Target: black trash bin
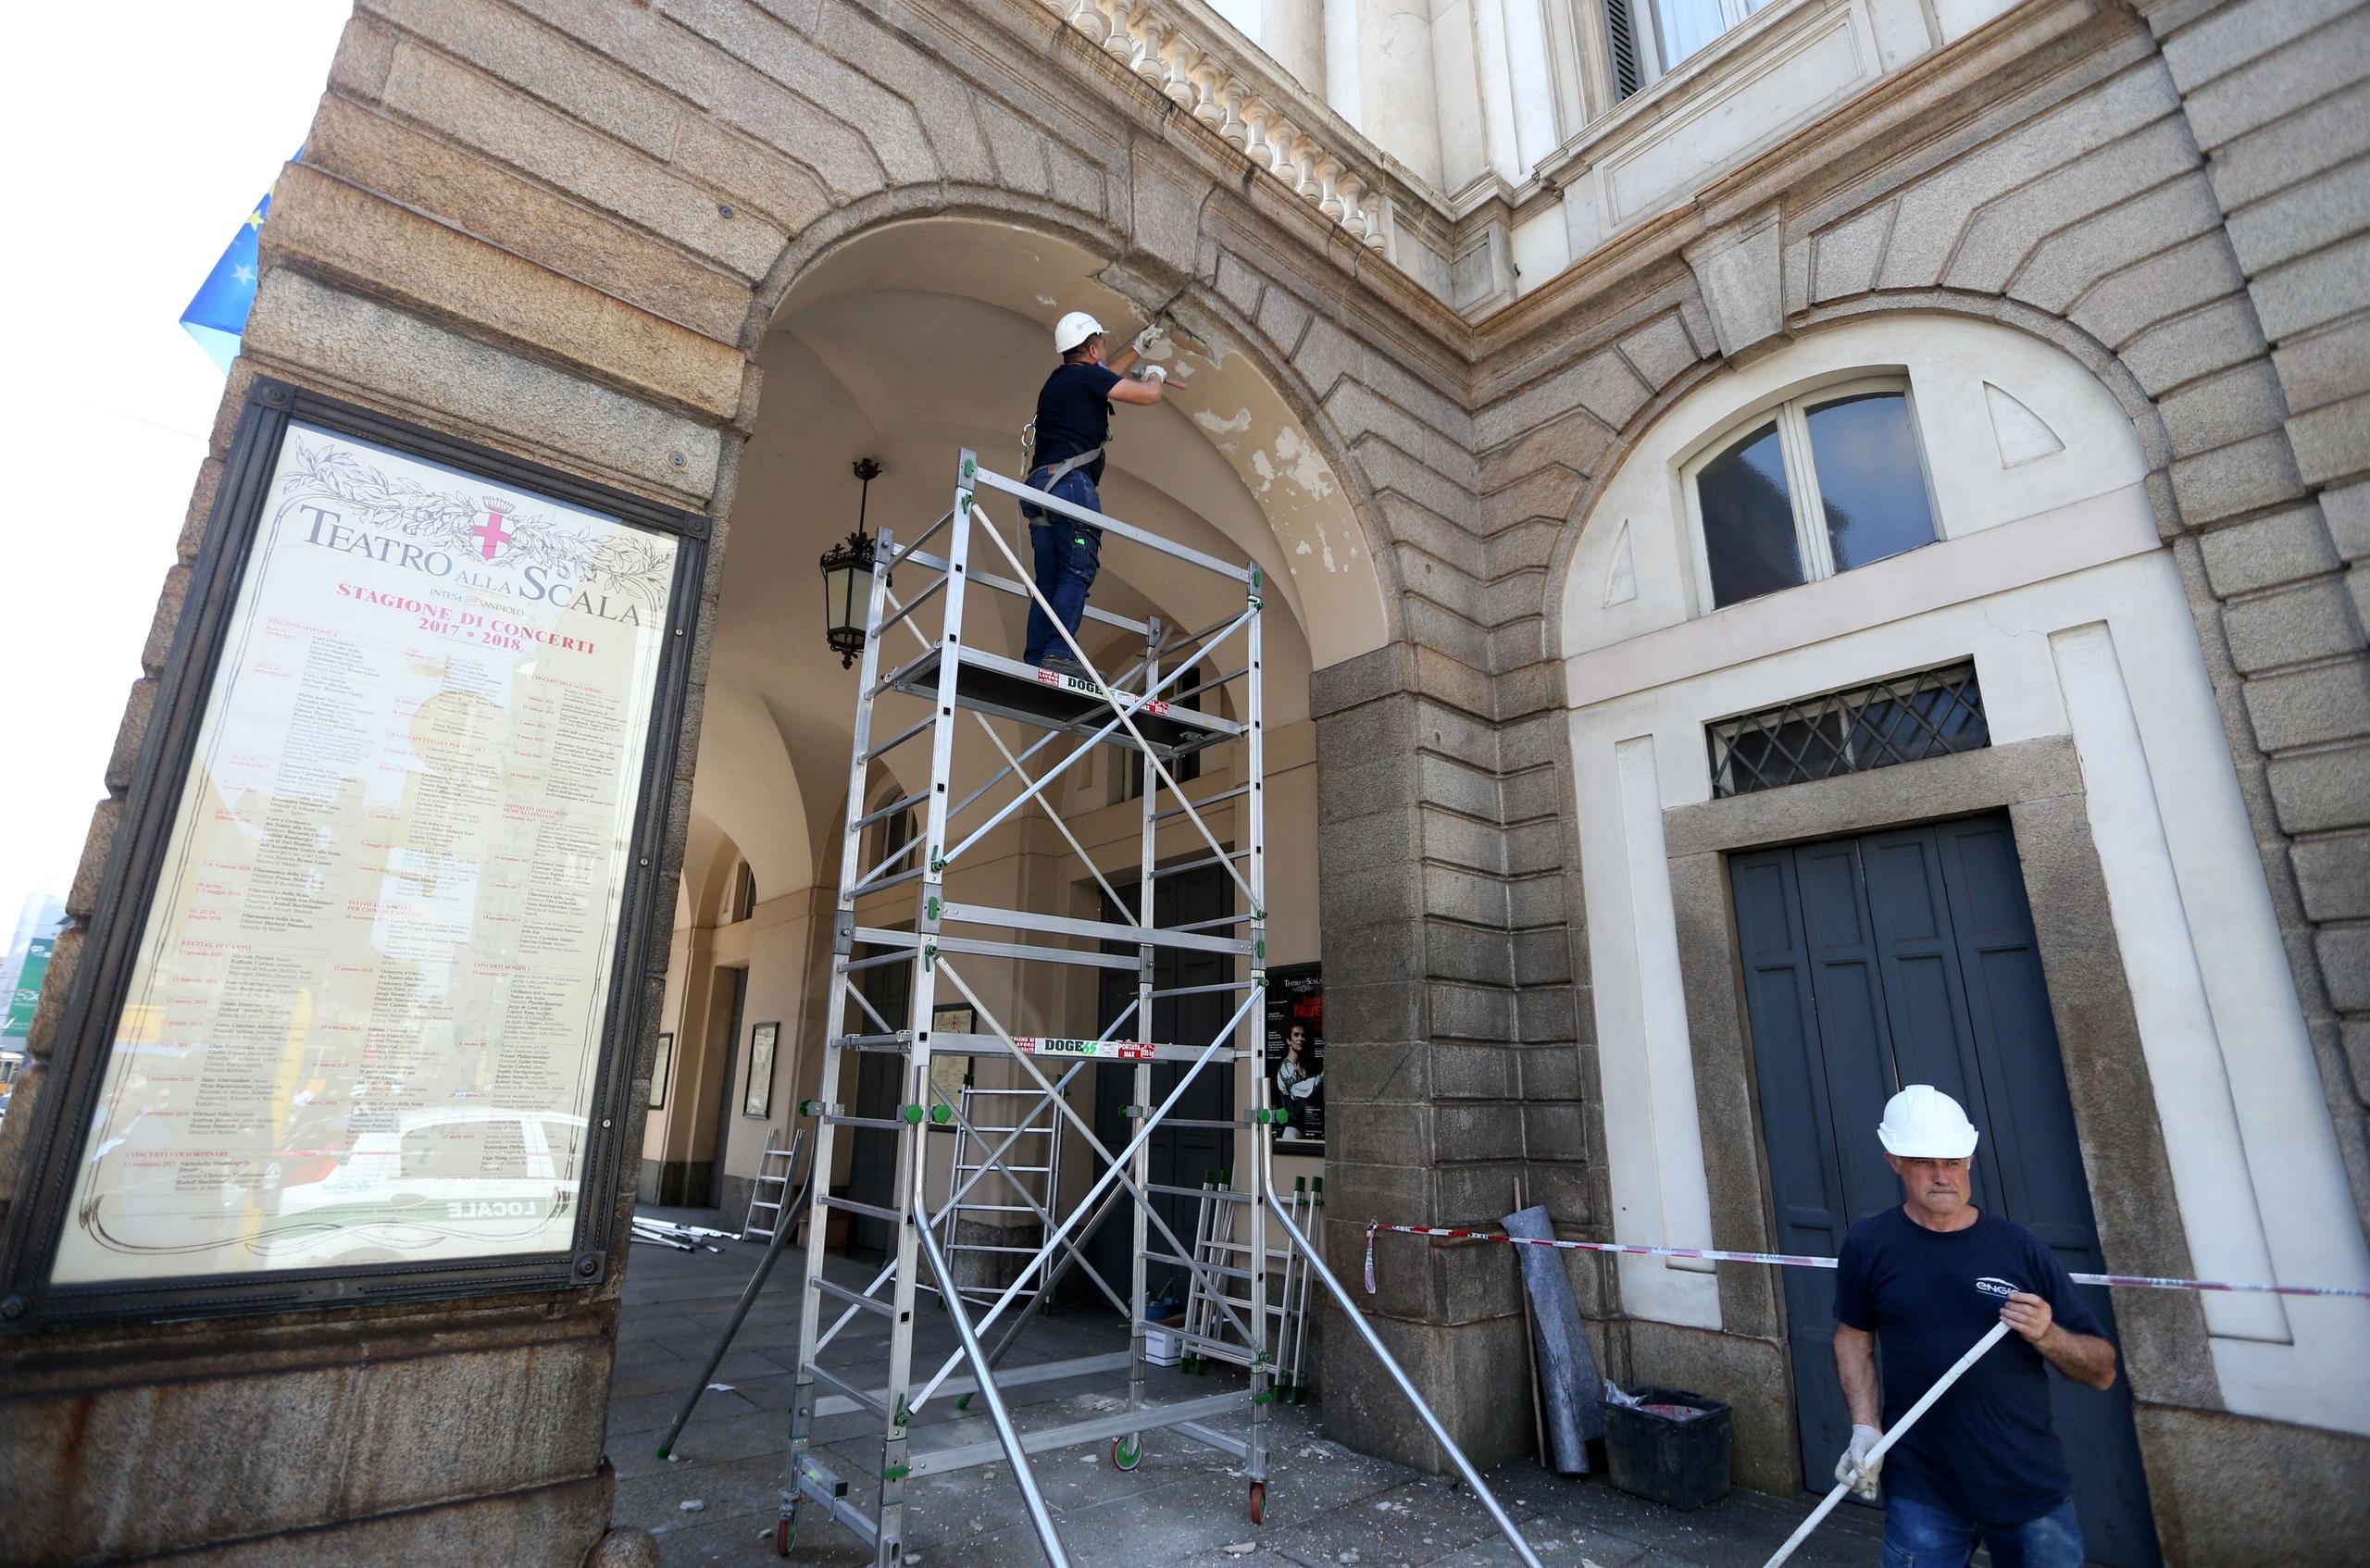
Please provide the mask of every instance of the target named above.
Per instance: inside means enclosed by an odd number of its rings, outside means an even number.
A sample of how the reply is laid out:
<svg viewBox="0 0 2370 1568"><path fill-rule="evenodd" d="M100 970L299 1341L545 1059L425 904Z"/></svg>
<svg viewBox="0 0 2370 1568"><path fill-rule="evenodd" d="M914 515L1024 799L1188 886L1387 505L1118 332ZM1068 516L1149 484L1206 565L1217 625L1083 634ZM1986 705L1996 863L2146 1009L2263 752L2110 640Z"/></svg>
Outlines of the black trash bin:
<svg viewBox="0 0 2370 1568"><path fill-rule="evenodd" d="M1675 1407L1702 1412L1688 1417L1607 1402L1604 1407L1609 1480L1618 1489L1688 1512L1726 1495L1730 1487L1730 1408L1723 1401L1679 1390L1653 1387L1634 1390L1640 1406Z"/></svg>

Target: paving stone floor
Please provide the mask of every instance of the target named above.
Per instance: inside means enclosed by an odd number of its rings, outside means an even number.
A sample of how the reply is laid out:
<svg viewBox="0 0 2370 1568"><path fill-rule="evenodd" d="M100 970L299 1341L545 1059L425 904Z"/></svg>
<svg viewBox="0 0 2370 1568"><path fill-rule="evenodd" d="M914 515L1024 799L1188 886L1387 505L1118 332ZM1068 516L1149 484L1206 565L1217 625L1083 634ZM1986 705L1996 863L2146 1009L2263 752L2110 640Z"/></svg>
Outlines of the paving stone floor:
<svg viewBox="0 0 2370 1568"><path fill-rule="evenodd" d="M1271 1468L1263 1528L1246 1520L1246 1483L1232 1458L1166 1431L1147 1436L1140 1468L1119 1473L1104 1444L1046 1452L1032 1462L1073 1562L1088 1568L1493 1568L1518 1562L1466 1488L1347 1450L1319 1435L1316 1408L1280 1406L1271 1426ZM609 1419L609 1455L618 1476L614 1519L654 1531L667 1566L778 1563L772 1546L796 1347L799 1257L784 1259L714 1378L730 1388L706 1392L667 1462L654 1451L760 1256L755 1244L691 1254L638 1245L628 1277ZM1600 1479L1558 1477L1524 1460L1500 1466L1487 1480L1548 1568L1757 1568L1800 1519L1808 1504L1742 1492L1688 1514L1617 1493ZM925 1568L1028 1568L1043 1561L1009 1469L1000 1462L917 1482L908 1491L906 1562ZM1116 1313L1076 1307L1036 1321L1015 1346L1008 1367L1126 1348ZM1124 1377L1025 1384L1006 1398L1024 1430L1118 1409ZM818 1422L818 1447L868 1510L867 1475L879 1468L878 1422L862 1411ZM1847 1509L1791 1560L1804 1568L1865 1568L1879 1560L1874 1517ZM803 1509L794 1562L818 1568L858 1568L871 1558L843 1528L823 1523L811 1504ZM993 1438L987 1417L942 1397L921 1410L913 1429L929 1443ZM886 1338L866 1315L824 1353L826 1365L878 1363ZM1171 1400L1223 1390L1225 1371L1196 1376L1157 1370L1153 1397ZM917 1336L933 1366L955 1345L944 1314L924 1306ZM829 1277L856 1287L871 1275L850 1259L830 1260ZM666 1217L717 1225L713 1213L651 1210ZM1240 1415L1213 1423L1239 1432Z"/></svg>

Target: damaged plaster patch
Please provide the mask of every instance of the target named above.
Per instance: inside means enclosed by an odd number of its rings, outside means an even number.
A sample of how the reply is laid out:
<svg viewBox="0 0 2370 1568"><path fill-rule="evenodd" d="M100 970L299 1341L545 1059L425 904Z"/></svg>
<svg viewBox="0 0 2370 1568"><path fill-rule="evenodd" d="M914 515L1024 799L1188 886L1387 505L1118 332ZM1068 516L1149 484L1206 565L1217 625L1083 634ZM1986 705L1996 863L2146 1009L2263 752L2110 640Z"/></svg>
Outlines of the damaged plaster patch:
<svg viewBox="0 0 2370 1568"><path fill-rule="evenodd" d="M1279 432L1275 446L1277 459L1291 466L1285 476L1304 492L1321 500L1333 492L1333 479L1324 460L1314 445L1304 441L1296 429L1287 427Z"/></svg>
<svg viewBox="0 0 2370 1568"><path fill-rule="evenodd" d="M1216 434L1233 433L1248 430L1253 417L1250 408L1243 406L1231 417L1222 418L1208 411L1197 411L1193 417L1197 424L1205 430Z"/></svg>

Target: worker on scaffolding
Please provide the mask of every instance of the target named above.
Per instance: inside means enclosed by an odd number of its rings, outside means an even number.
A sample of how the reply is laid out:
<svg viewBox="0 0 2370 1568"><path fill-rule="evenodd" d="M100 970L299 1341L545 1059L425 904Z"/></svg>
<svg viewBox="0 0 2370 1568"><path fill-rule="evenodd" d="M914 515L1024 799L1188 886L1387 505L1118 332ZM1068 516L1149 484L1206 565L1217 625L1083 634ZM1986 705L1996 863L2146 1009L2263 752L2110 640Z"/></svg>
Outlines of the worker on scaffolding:
<svg viewBox="0 0 2370 1568"><path fill-rule="evenodd" d="M1884 1562L1964 1567L1980 1538L1998 1568L2080 1568L2086 1559L2070 1473L2052 1422L2048 1366L2093 1389L2113 1386L2117 1354L2056 1255L2034 1232L1970 1204L1970 1172L1977 1133L1956 1101L1931 1086L1907 1086L1889 1101L1877 1131L1890 1166L1902 1180L1905 1201L1852 1227L1839 1256L1834 1354L1853 1431L1834 1474L1867 1501L1876 1501L1881 1470L1886 1508ZM1885 1423L1897 1422L1936 1379L2001 1319L2014 1333L1971 1367L1885 1455L1869 1460ZM1877 1351L1882 1347L1881 1414Z"/></svg>
<svg viewBox="0 0 2370 1568"><path fill-rule="evenodd" d="M1083 310L1066 314L1054 327L1054 344L1062 360L1040 390L1035 415L1028 485L1099 514L1099 490L1114 402L1148 406L1159 402L1166 377L1162 366L1141 361L1166 336L1156 322L1138 336L1129 349L1106 362L1104 328ZM1098 567L1102 529L1025 503L1022 515L1030 522L1037 589L1074 639ZM1085 676L1041 604L1031 604L1024 658L1028 664L1067 675Z"/></svg>

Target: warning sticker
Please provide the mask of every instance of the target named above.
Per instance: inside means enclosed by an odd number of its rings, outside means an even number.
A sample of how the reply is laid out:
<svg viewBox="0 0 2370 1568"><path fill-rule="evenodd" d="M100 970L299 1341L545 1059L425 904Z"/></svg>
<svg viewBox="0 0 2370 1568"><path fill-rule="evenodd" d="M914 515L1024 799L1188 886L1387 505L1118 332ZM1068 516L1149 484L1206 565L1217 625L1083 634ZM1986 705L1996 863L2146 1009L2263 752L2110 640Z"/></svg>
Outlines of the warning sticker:
<svg viewBox="0 0 2370 1568"><path fill-rule="evenodd" d="M1038 1055L1109 1058L1123 1060L1152 1060L1157 1048L1150 1042L1013 1037L1013 1044L1022 1052Z"/></svg>
<svg viewBox="0 0 2370 1568"><path fill-rule="evenodd" d="M1052 669L1040 668L1035 672L1038 683L1094 698L1103 698L1115 695L1104 687L1083 677L1067 675ZM1154 716L1165 716L1170 712L1170 703L1157 699L1138 703L1131 711ZM1129 693L1118 692L1116 696L1125 699Z"/></svg>

